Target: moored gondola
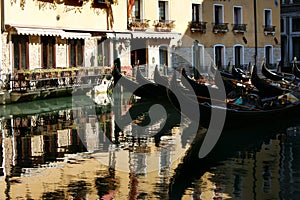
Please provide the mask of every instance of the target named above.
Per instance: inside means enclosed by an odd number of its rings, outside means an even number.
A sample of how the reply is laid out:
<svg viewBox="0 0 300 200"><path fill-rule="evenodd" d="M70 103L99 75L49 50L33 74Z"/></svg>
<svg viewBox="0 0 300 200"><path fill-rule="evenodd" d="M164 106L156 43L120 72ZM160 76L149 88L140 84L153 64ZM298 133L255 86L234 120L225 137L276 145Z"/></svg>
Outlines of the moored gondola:
<svg viewBox="0 0 300 200"><path fill-rule="evenodd" d="M239 80L245 82L249 81L250 77L246 72L241 69L234 66L232 66L232 70L231 71L232 75L234 78Z"/></svg>
<svg viewBox="0 0 300 200"><path fill-rule="evenodd" d="M209 127L210 123L222 123L219 121L211 121L212 117L212 113L221 113L226 116L224 126L226 129L237 128L243 128L248 126L265 125L270 125L275 122L279 122L283 119L291 119L295 117L300 113L300 109L299 92L294 92L288 93L284 95L278 95L271 98L262 98L254 94L249 94L243 97L243 104L237 104L233 102L229 102L224 99L211 99L212 103L210 104L206 102L204 103L197 97L198 102L194 102L195 97L190 98L190 96L184 93L183 89L180 85L176 80L172 79L170 84L173 91L177 90L176 91L176 97L179 99L180 105L186 105L186 107L193 104L198 103L199 110L192 109L190 110L186 109L187 112L181 113L193 120L199 120L199 118L195 115L195 111L200 113L200 123L205 127ZM177 107L176 103L172 104ZM180 108L177 109L182 112ZM286 100L290 98L290 101ZM172 99L169 100L172 102Z"/></svg>
<svg viewBox="0 0 300 200"><path fill-rule="evenodd" d="M293 65L293 72L294 76L298 78L299 80L300 78L300 70L296 62L294 62Z"/></svg>
<svg viewBox="0 0 300 200"><path fill-rule="evenodd" d="M149 80L145 78L142 74L140 69L138 68L137 67L136 80L143 88L147 90L151 90L156 93L151 97L154 99L168 100L167 96L168 84L166 85L159 84L155 82Z"/></svg>
<svg viewBox="0 0 300 200"><path fill-rule="evenodd" d="M161 76L157 66L156 65L154 72L154 82L161 85L166 86L170 85L169 84L168 78L165 76Z"/></svg>
<svg viewBox="0 0 300 200"><path fill-rule="evenodd" d="M259 77L257 73L257 67L255 66L252 67L251 76L251 83L258 89L260 96L267 97L271 97L281 95L285 93L289 92L289 90L284 88L282 88L279 86L273 85L267 82L262 78Z"/></svg>
<svg viewBox="0 0 300 200"><path fill-rule="evenodd" d="M284 76L281 75L274 72L267 68L266 64L264 62L262 65L262 69L261 71L264 76L269 79L275 81L283 81L284 77Z"/></svg>
<svg viewBox="0 0 300 200"><path fill-rule="evenodd" d="M204 82L199 82L187 75L187 74L184 68L183 68L181 72L181 82L183 86L188 87L188 86L193 88L194 91L197 96L202 97L203 101L205 99L209 101L211 97L211 94L215 94L220 92L219 89L220 84L223 84L225 89L226 94L228 94L233 90L237 88L237 84L233 82L235 81L234 79L230 79L221 75L221 80L219 80L213 84L209 84Z"/></svg>
<svg viewBox="0 0 300 200"><path fill-rule="evenodd" d="M114 67L112 71L112 73L114 80L114 90L117 86L118 85L123 87L125 92L131 93L136 96L143 98L146 98L151 99L156 97L159 92L160 94L160 89L159 89L155 86L151 84L148 84L144 85L132 80L127 77L122 75L118 69L117 67Z"/></svg>

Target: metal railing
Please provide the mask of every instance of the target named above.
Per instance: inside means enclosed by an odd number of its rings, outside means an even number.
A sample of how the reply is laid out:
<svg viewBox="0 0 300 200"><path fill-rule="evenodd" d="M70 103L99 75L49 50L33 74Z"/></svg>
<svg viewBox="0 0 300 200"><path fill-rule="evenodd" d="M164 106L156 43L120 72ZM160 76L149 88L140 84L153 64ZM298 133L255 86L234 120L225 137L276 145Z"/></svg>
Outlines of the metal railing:
<svg viewBox="0 0 300 200"><path fill-rule="evenodd" d="M111 74L111 67L81 67L79 68L74 68L52 69L46 69L24 70L19 70L11 74L2 74L3 83L2 90L21 91L36 90L40 90L58 87L67 87L75 85L79 85L90 84L94 85L98 83L99 79L102 78L102 75Z"/></svg>
<svg viewBox="0 0 300 200"><path fill-rule="evenodd" d="M232 30L233 31L236 33L242 33L246 32L246 28L247 24L232 24L233 27Z"/></svg>
<svg viewBox="0 0 300 200"><path fill-rule="evenodd" d="M216 33L224 33L228 32L228 23L213 23L213 32Z"/></svg>
<svg viewBox="0 0 300 200"><path fill-rule="evenodd" d="M190 30L193 32L198 32L205 33L206 31L206 26L207 22L199 21L191 21L189 25L190 26Z"/></svg>
<svg viewBox="0 0 300 200"><path fill-rule="evenodd" d="M149 29L149 21L151 20L143 19L131 19L128 24L128 28L131 30L136 31L143 31L147 30L148 27Z"/></svg>

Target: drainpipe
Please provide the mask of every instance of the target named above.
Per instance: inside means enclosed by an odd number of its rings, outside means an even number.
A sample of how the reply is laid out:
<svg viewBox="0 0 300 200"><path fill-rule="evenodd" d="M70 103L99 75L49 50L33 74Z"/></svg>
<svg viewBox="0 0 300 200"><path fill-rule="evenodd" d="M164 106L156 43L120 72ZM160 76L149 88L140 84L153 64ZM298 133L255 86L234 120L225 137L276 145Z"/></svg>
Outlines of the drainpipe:
<svg viewBox="0 0 300 200"><path fill-rule="evenodd" d="M1 14L1 26L0 41L0 69L3 70L2 67L2 33L5 32L4 15L5 17L4 12L4 0L1 0L1 12L0 10ZM3 76L2 78L2 73L0 73L0 78L2 81Z"/></svg>
<svg viewBox="0 0 300 200"><path fill-rule="evenodd" d="M1 32L2 34L5 30L5 24L4 21L5 23L4 17L5 19L4 9L5 11L4 6L4 0L1 0Z"/></svg>
<svg viewBox="0 0 300 200"><path fill-rule="evenodd" d="M255 67L257 64L257 2L258 1L254 0L254 27L255 39L254 37L255 41L255 48L254 61Z"/></svg>

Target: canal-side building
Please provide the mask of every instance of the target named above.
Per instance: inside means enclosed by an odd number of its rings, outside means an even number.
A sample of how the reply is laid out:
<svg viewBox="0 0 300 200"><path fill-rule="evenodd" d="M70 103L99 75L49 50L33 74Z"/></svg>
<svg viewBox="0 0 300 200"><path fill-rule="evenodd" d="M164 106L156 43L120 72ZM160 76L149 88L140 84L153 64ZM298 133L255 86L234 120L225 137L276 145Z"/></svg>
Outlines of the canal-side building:
<svg viewBox="0 0 300 200"><path fill-rule="evenodd" d="M159 66L160 71L165 74L170 72L172 68L187 67L207 68L213 65L224 68L229 65L242 66L250 62L259 65L265 56L267 64L275 64L281 59L280 46L280 4L277 0L273 1L227 1L193 0L183 3L182 1L166 0L154 2L149 0L81 0L77 1L69 0L2 0L1 5L1 52L1 68L2 80L10 80L6 90L23 89L31 89L31 80L40 78L41 76L30 77L19 73L37 71L52 72L51 76L42 75L43 78L66 76L74 76L72 71L58 75L57 70L75 68L110 68L118 56L121 60L122 71L131 73L132 68L140 66L146 76L152 78L155 66ZM21 79L28 83L16 82Z"/></svg>
<svg viewBox="0 0 300 200"><path fill-rule="evenodd" d="M299 15L300 7L300 1L298 0L282 0L281 3L281 40L282 56L282 60L283 66L289 69L291 68L291 64L295 56L299 61L300 57L300 29L299 25L300 19Z"/></svg>
<svg viewBox="0 0 300 200"><path fill-rule="evenodd" d="M15 1L5 0L1 2L1 25L2 29L1 34L1 65L2 73L16 73L20 70L53 69L57 69L75 67L94 67L98 66L111 67L115 58L120 57L122 66L126 69L130 66L142 65L143 66L155 66L161 64L169 65L171 63L168 52L172 39L176 38L178 34L171 31L174 26L171 16L166 16L170 11L170 6L171 2L163 1L159 1L156 5L149 1L130 1L104 0L82 0L78 1L68 0L37 0L31 1L25 0Z"/></svg>
<svg viewBox="0 0 300 200"><path fill-rule="evenodd" d="M176 25L180 24L181 30L176 29L176 31L181 32L183 36L180 43L180 48L176 48L175 52L178 56L173 56L174 62L172 62L182 66L184 62L182 58L189 61L194 66L209 66L214 65L220 68L226 68L228 64L238 66L246 65L250 62L259 66L265 56L267 64L275 64L281 59L280 50L280 5L279 1L240 1L236 0L232 1L224 1L210 0L197 1L195 0L183 5L178 5L181 9L189 12L180 12L176 19ZM199 42L194 43L195 39Z"/></svg>

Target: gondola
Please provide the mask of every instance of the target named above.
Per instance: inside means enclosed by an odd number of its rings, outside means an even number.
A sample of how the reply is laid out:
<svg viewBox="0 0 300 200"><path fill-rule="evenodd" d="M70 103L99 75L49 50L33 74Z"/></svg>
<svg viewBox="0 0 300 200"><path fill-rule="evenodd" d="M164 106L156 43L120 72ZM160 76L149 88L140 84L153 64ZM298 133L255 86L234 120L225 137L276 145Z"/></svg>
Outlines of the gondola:
<svg viewBox="0 0 300 200"><path fill-rule="evenodd" d="M203 100L209 100L211 96L212 93L218 93L219 91L218 85L220 84L224 84L226 94L228 94L233 90L237 88L236 82L235 84L233 81L233 79L224 78L221 73L222 82L217 83L214 85L206 85L208 84L198 82L190 77L191 76L188 76L184 68L181 71L181 83L186 87L192 87L194 91L197 96L202 97Z"/></svg>
<svg viewBox="0 0 300 200"><path fill-rule="evenodd" d="M201 96L205 98L210 98L210 92L214 92L218 90L217 86L215 85L211 85L204 83L199 82L194 79L191 78L186 72L185 68L182 68L181 73L181 82L184 87L189 88L187 87L192 87L194 91L197 96Z"/></svg>
<svg viewBox="0 0 300 200"><path fill-rule="evenodd" d="M289 92L289 90L275 85L272 85L265 80L265 79L259 77L257 73L257 67L255 66L252 67L251 76L251 83L258 89L259 93L260 96L267 97L272 97L284 94L285 93Z"/></svg>
<svg viewBox="0 0 300 200"><path fill-rule="evenodd" d="M293 67L293 72L294 76L298 78L299 80L300 76L300 70L296 62L295 64L294 62Z"/></svg>
<svg viewBox="0 0 300 200"><path fill-rule="evenodd" d="M261 72L262 72L263 75L267 78L274 81L283 81L284 78L285 77L274 72L267 68L265 63L263 63Z"/></svg>
<svg viewBox="0 0 300 200"><path fill-rule="evenodd" d="M138 97L152 99L158 96L156 95L161 92L161 90L155 86L151 84L148 84L144 85L132 80L121 74L117 67L113 67L112 74L112 75L114 79L114 90L117 86L118 85L123 86L125 92L131 93Z"/></svg>
<svg viewBox="0 0 300 200"><path fill-rule="evenodd" d="M250 77L248 74L247 74L241 69L234 66L232 66L232 71L231 69L232 76L241 81L245 82L249 81Z"/></svg>
<svg viewBox="0 0 300 200"><path fill-rule="evenodd" d="M154 82L161 85L166 86L170 85L169 84L168 78L165 76L161 76L157 66L156 65L154 72Z"/></svg>
<svg viewBox="0 0 300 200"><path fill-rule="evenodd" d="M145 78L142 74L140 69L138 67L137 69L136 78L136 82L140 84L141 86L142 87L148 90L151 90L155 92L155 95L152 96L153 99L158 99L156 98L163 100L163 99L168 100L167 96L168 84L164 85L151 81Z"/></svg>
<svg viewBox="0 0 300 200"><path fill-rule="evenodd" d="M183 114L188 117L192 120L199 120L199 117L197 117L197 112L201 113L200 114L200 124L205 127L209 127L212 115L211 114L212 112L216 113L220 112L224 115L224 109L226 116L224 124L224 128L228 129L237 128L244 128L248 126L267 125L271 125L275 122L279 122L284 119L290 119L296 117L300 112L300 101L298 100L292 103L283 104L274 106L272 106L272 103L281 98L281 95L271 98L263 99L258 96L254 94L248 94L248 96L244 98L245 100L245 105L238 105L233 103L229 103L224 99L212 99L213 105L206 102L204 103L197 98L198 102L194 102L195 97L190 98L186 93L184 93L183 89L177 81L172 78L170 86L174 92L176 89L176 96L179 100L180 104L179 106L178 103L172 101L172 97L170 100L177 109L182 112L184 110L180 110L180 105L186 105L186 106L198 103L199 110L193 109L189 110L185 108L186 111ZM300 96L299 92L292 92L292 95L298 98ZM214 123L220 123L218 122L211 122Z"/></svg>

